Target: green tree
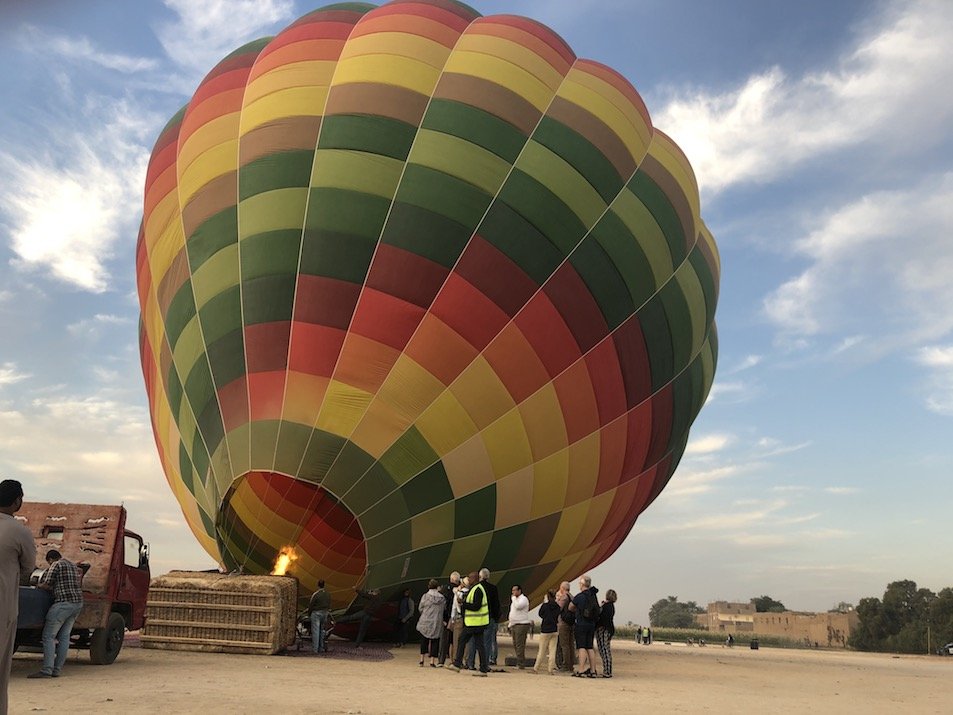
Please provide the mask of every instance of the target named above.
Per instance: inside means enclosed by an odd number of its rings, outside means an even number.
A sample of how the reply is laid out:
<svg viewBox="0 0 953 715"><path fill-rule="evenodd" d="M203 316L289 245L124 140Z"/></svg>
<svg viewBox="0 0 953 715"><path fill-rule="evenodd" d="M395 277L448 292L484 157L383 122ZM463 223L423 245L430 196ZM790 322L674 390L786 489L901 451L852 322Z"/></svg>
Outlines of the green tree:
<svg viewBox="0 0 953 715"><path fill-rule="evenodd" d="M783 612L787 610L782 602L778 601L767 595L763 595L756 598L752 598L751 601L755 606L757 612Z"/></svg>
<svg viewBox="0 0 953 715"><path fill-rule="evenodd" d="M953 589L945 588L938 595L925 588L919 588L912 580L902 580L889 583L882 598L862 598L856 610L859 618L858 626L850 636L848 646L861 650L912 653L925 653L937 643L942 644L944 637L953 637Z"/></svg>
<svg viewBox="0 0 953 715"><path fill-rule="evenodd" d="M654 603L649 612L650 625L654 627L683 628L689 628L695 625L694 615L705 611L693 601L679 602L676 596L669 596Z"/></svg>

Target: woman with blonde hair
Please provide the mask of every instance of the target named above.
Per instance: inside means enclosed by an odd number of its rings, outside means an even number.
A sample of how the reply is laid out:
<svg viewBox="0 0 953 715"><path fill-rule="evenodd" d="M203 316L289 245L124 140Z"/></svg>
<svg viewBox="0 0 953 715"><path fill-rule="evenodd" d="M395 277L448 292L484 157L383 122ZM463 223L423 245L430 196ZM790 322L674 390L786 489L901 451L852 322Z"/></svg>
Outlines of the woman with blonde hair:
<svg viewBox="0 0 953 715"><path fill-rule="evenodd" d="M604 600L596 626L596 639L601 660L603 664L602 678L612 678L611 640L614 634L614 623L615 603L617 599L617 593L612 589L608 589Z"/></svg>

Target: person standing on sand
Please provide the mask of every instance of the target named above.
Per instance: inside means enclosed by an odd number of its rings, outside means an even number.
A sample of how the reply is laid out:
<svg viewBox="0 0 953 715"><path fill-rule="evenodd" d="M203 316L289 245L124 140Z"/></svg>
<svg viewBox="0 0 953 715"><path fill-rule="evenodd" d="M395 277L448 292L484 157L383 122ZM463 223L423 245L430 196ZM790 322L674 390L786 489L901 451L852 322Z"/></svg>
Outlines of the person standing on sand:
<svg viewBox="0 0 953 715"><path fill-rule="evenodd" d="M368 627L376 611L380 605L381 600L380 591L377 589L366 591L355 587L354 590L358 598L363 599L363 605L358 611L344 616L336 620L338 624L359 621L360 623L358 633L355 642L355 647L360 648L366 635Z"/></svg>
<svg viewBox="0 0 953 715"><path fill-rule="evenodd" d="M484 642L484 632L489 622L489 610L485 588L479 581L479 576L478 572L473 572L468 576L470 583L474 584L462 598L458 595L463 615L464 625L464 631L460 643L457 648L456 657L450 668L458 673L463 667L462 658L468 641L475 641L477 653L479 654L480 668L474 676L486 677L489 669Z"/></svg>
<svg viewBox="0 0 953 715"><path fill-rule="evenodd" d="M419 605L419 618L416 629L421 635L419 666L423 667L425 655L429 654L431 667L436 667L436 662L438 655L440 633L443 628L443 614L446 600L439 591L439 582L435 579L430 579L427 592L421 597Z"/></svg>
<svg viewBox="0 0 953 715"><path fill-rule="evenodd" d="M19 597L19 586L28 584L36 563L36 547L30 531L12 516L22 507L23 499L22 485L19 481L7 479L0 482L0 630L0 698L0 715L6 715L8 711L8 687L16 632Z"/></svg>
<svg viewBox="0 0 953 715"><path fill-rule="evenodd" d="M550 675L555 675L556 647L556 640L558 636L558 625L559 615L561 610L556 600L556 593L551 589L546 595L545 599L538 612L541 620L541 631L537 656L532 672L538 674L541 664L548 658L548 671Z"/></svg>
<svg viewBox="0 0 953 715"><path fill-rule="evenodd" d="M80 583L81 573L76 565L62 557L58 550L49 550L46 555L46 560L50 567L41 578L38 588L50 591L53 595L53 603L47 612L42 634L43 656L43 664L40 671L30 674L28 678L46 678L59 676L67 657L72 626L83 607L84 601Z"/></svg>
<svg viewBox="0 0 953 715"><path fill-rule="evenodd" d="M617 594L613 589L609 589L603 602L596 628L596 639L603 666L602 678L612 678L612 665L611 642L614 632L614 625L615 603L617 599Z"/></svg>
<svg viewBox="0 0 953 715"><path fill-rule="evenodd" d="M443 620L443 629L441 633L439 649L439 667L443 667L454 643L453 638L452 613L455 596L455 589L460 585L460 576L459 572L455 571L449 575L449 583L443 587L443 593L445 600L445 604Z"/></svg>
<svg viewBox="0 0 953 715"><path fill-rule="evenodd" d="M480 580L486 592L489 610L489 623L485 632L484 642L490 667L497 665L498 651L497 635L499 622L501 615L501 608L498 587L490 581L490 571L485 567L479 571ZM468 663L472 666L472 660Z"/></svg>
<svg viewBox="0 0 953 715"><path fill-rule="evenodd" d="M556 595L556 602L561 611L557 626L558 637L557 642L558 653L561 657L560 671L572 673L575 660L574 651L574 629L575 617L568 607L572 597L570 590L570 584L567 580L562 582Z"/></svg>
<svg viewBox="0 0 953 715"><path fill-rule="evenodd" d="M568 608L576 614L576 620L574 632L578 656L578 669L573 675L577 677L597 677L594 668L594 653L593 646L596 620L598 616L595 612L598 608L598 590L591 585L591 578L587 575L581 577L579 581L579 593L572 599Z"/></svg>
<svg viewBox="0 0 953 715"><path fill-rule="evenodd" d="M406 644L408 637L409 624L415 613L415 608L411 590L407 587L404 591L398 607L398 618L396 628L397 636L395 645L399 648Z"/></svg>
<svg viewBox="0 0 953 715"><path fill-rule="evenodd" d="M525 646L527 637L532 621L529 612L529 602L527 597L523 594L521 586L517 584L512 587L511 603L508 618L508 623L512 638L517 667L521 670L525 668Z"/></svg>
<svg viewBox="0 0 953 715"><path fill-rule="evenodd" d="M309 602L309 614L311 625L312 647L314 653L327 652L328 648L325 639L325 627L330 612L331 602L330 594L325 589L325 580L318 580L318 589L313 593Z"/></svg>

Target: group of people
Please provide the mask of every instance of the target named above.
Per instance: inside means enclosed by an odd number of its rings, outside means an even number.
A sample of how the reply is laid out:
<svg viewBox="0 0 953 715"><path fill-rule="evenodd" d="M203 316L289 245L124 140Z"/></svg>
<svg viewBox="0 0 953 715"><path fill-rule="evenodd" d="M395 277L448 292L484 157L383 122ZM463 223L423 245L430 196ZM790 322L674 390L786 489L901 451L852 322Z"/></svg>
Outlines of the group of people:
<svg viewBox="0 0 953 715"><path fill-rule="evenodd" d="M433 578L416 606L419 613L417 628L421 638L419 666L444 667L457 671L467 669L484 678L497 664L498 652L497 634L502 612L497 586L491 582L489 569L483 569L464 576L454 571L443 586ZM598 677L594 645L598 645L602 667L601 677L612 678L611 640L614 634L615 591L610 589L602 601L589 576L579 578L579 592L573 597L569 582L563 582L558 589L549 591L538 611L541 624L538 653L530 671L538 674L543 667L550 675L560 671L572 673L576 677ZM518 583L511 587L510 606L506 619L511 636L517 669L526 669L529 665L526 656L526 641L533 624L529 600ZM413 616L414 604L406 590L397 614L400 624ZM474 668L479 656L479 669Z"/></svg>

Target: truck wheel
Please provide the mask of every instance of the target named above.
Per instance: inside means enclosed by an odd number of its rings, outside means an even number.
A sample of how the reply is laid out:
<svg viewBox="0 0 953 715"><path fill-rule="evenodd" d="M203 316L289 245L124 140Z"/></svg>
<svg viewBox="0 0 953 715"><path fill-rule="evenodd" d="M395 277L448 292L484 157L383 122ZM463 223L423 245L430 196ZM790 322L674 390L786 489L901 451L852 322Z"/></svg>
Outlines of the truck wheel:
<svg viewBox="0 0 953 715"><path fill-rule="evenodd" d="M124 618L118 613L114 612L110 614L106 627L94 629L90 643L90 659L93 664L107 665L114 662L120 651L124 640L125 624Z"/></svg>

